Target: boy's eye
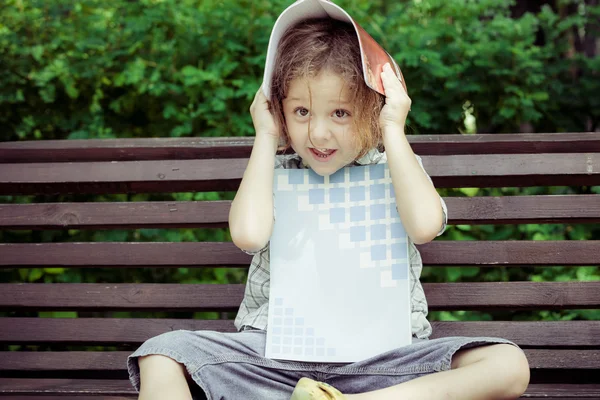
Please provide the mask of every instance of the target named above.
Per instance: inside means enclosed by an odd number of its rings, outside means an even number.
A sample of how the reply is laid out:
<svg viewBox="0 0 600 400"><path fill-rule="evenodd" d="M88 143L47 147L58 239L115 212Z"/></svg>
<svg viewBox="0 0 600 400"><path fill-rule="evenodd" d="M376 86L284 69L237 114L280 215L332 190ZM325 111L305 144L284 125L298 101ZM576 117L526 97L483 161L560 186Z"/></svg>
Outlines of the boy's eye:
<svg viewBox="0 0 600 400"><path fill-rule="evenodd" d="M303 117L308 115L308 113L309 113L307 109L302 107L299 107L294 110L294 112L299 115Z"/></svg>
<svg viewBox="0 0 600 400"><path fill-rule="evenodd" d="M334 112L335 116L339 118L343 118L350 115L347 111L342 109L339 109Z"/></svg>

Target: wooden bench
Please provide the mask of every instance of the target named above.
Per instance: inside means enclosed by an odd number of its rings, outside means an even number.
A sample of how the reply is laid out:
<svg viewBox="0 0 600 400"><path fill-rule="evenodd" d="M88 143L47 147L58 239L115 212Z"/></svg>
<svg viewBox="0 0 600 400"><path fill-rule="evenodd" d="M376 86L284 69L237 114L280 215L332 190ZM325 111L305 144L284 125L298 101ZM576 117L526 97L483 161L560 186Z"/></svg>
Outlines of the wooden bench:
<svg viewBox="0 0 600 400"><path fill-rule="evenodd" d="M0 310L9 315L0 320L0 394L19 400L41 395L52 398L104 396L111 399L136 397L127 377L126 356L147 338L176 329L234 331L232 319L219 320L118 318L36 318L36 311L106 312L111 311L189 311L212 310L235 312L242 298L244 285L136 283L108 284L0 283ZM236 191L251 151L252 138L195 138L88 141L51 141L0 143L0 195L21 194ZM600 185L600 135L593 133L560 134L502 134L410 136L410 141L438 188ZM434 336L500 336L514 341L526 350L532 373L531 385L523 398L600 399L600 321L554 321L550 322L502 321L434 322ZM248 267L251 258L229 243L127 243L108 242L102 243L0 243L0 268L57 267L106 268ZM0 227L4 230L94 229L119 229L197 227L208 228L227 227L229 201L183 202L79 202L0 205ZM424 283L430 310L551 310L600 308L600 281L579 282L518 282ZM476 266L485 268L600 265L600 241L507 241L503 240L451 241L443 237L419 247L426 268L433 266ZM446 197L451 224L600 223L600 194L487 197ZM114 346L117 351L64 351L65 346ZM8 351L8 345L40 345L44 351Z"/></svg>

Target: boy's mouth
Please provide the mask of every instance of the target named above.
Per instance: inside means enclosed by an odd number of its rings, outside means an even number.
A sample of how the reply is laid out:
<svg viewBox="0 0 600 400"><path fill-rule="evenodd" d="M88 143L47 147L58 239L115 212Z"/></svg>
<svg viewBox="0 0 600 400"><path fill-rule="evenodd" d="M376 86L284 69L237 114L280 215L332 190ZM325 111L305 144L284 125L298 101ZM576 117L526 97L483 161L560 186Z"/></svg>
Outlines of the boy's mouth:
<svg viewBox="0 0 600 400"><path fill-rule="evenodd" d="M321 149L309 148L310 152L317 161L327 161L338 151L335 149Z"/></svg>

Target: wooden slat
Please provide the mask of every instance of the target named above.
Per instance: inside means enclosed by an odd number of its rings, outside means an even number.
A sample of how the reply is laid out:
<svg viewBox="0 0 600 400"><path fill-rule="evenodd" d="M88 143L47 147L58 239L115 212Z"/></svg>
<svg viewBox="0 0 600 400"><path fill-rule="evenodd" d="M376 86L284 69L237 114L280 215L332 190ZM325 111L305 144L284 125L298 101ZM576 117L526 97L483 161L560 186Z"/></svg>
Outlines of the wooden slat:
<svg viewBox="0 0 600 400"><path fill-rule="evenodd" d="M4 164L0 170L0 194L22 194L154 192L228 190L237 190L248 160L244 159L220 159L222 160L146 161L72 163L38 163ZM600 185L600 153L569 153L565 154L469 155L423 156L423 164L437 187L482 187L560 185Z"/></svg>
<svg viewBox="0 0 600 400"><path fill-rule="evenodd" d="M114 242L90 242L88 243L46 243L0 244L0 265L9 266L52 266L93 267L110 266L133 267L145 266L164 267L201 266L233 266L246 267L250 264L252 257L240 250L231 242L177 242L169 243L147 242L124 243Z"/></svg>
<svg viewBox="0 0 600 400"><path fill-rule="evenodd" d="M423 263L427 265L455 265L459 266L472 265L483 267L488 266L520 266L546 265L550 266L583 265L600 265L600 241L567 241L563 240L557 241L527 241L523 240L493 241L459 241L435 240L426 244L417 246L422 256Z"/></svg>
<svg viewBox="0 0 600 400"><path fill-rule="evenodd" d="M127 161L158 160L179 160L221 158L249 158L254 141L254 137L213 137L207 138L197 137L195 138L157 138L111 139L65 140L24 141L0 143L0 163L55 162ZM588 141L584 135L579 137L593 147L594 141Z"/></svg>
<svg viewBox="0 0 600 400"><path fill-rule="evenodd" d="M10 284L2 283L0 287L0 309L5 310L147 310L164 310L195 311L203 309L222 309L237 310L243 297L244 285L238 284L100 284L22 283ZM471 282L469 283L429 283L423 284L430 310L538 309L600 308L600 282ZM353 291L349 290L347 295L354 296Z"/></svg>
<svg viewBox="0 0 600 400"><path fill-rule="evenodd" d="M540 398L545 399L558 399L562 400L585 399L596 399L600 398L600 384L530 384L526 392L521 398L534 399Z"/></svg>
<svg viewBox="0 0 600 400"><path fill-rule="evenodd" d="M0 228L5 229L131 229L154 228L219 228L228 226L228 217L231 201L189 201L187 202L123 202L59 203L33 204L0 204Z"/></svg>
<svg viewBox="0 0 600 400"><path fill-rule="evenodd" d="M482 337L501 337L512 341L523 347L596 347L600 347L600 321L550 321L544 322L540 321L530 322L518 321L480 321L458 322L432 321L432 339L451 336Z"/></svg>
<svg viewBox="0 0 600 400"><path fill-rule="evenodd" d="M228 217L231 201L190 201L186 202L113 202L24 204L0 204L0 228L9 229L128 229L151 228L215 228L228 226ZM510 196L500 197L444 198L449 210L449 224L511 224L534 223L600 223L600 195L581 195L570 195Z"/></svg>
<svg viewBox="0 0 600 400"><path fill-rule="evenodd" d="M0 266L25 267L51 266L60 267L142 267L227 266L248 267L252 257L241 251L232 242L177 242L169 243L147 242L87 242L85 243L24 243L12 244L0 243ZM435 240L427 244L417 245L425 266L477 266L481 267L549 265L556 266L600 265L600 241L564 241L457 241Z"/></svg>
<svg viewBox="0 0 600 400"><path fill-rule="evenodd" d="M71 163L3 164L0 170L0 194L27 194L42 193L46 194L69 193L111 193L180 192L222 190L237 190L248 160L244 159L224 159L218 160L152 161Z"/></svg>
<svg viewBox="0 0 600 400"><path fill-rule="evenodd" d="M31 400L41 398L34 395L43 395L42 400L66 399L89 400L95 397L90 396L112 396L102 398L108 400L117 400L137 398L137 394L129 381L125 379L121 380L95 379L41 379L19 378L0 378L0 395L13 395L9 398L16 400ZM521 398L534 399L559 399L563 400L584 399L600 399L600 384L530 384L526 392ZM53 395L57 397L46 397Z"/></svg>
<svg viewBox="0 0 600 400"><path fill-rule="evenodd" d="M150 338L162 333L181 329L188 330L207 330L225 332L235 332L233 320L150 319L134 318L6 318L0 319L0 343L13 344L100 344L104 345L125 344L138 345ZM600 321L571 321L533 322L491 321L447 322L433 321L433 338L456 336L479 337L485 336L506 338L523 347L559 347L600 348Z"/></svg>
<svg viewBox="0 0 600 400"><path fill-rule="evenodd" d="M197 137L195 138L149 138L129 139L28 141L0 143L0 163L99 161L121 161L179 159L231 158L249 157L254 141L254 137L237 137L207 138ZM451 134L431 135L408 135L407 138L416 154L423 155L472 154L520 154L545 153L600 152L600 140L596 132L581 133L492 134L462 135Z"/></svg>
<svg viewBox="0 0 600 400"><path fill-rule="evenodd" d="M74 396L99 396L103 395L112 396L121 396L128 395L132 396L136 394L135 390L129 381L125 379L42 379L17 378L0 378L0 395L59 395L66 396L62 398L70 399ZM41 397L42 400L46 397Z"/></svg>
<svg viewBox="0 0 600 400"><path fill-rule="evenodd" d="M61 352L45 351L43 352L0 352L0 371L76 371L80 370L95 371L119 371L126 370L126 358L133 351L111 351L101 352L75 351ZM524 349L531 369L600 369L600 350L557 350L535 349Z"/></svg>
<svg viewBox="0 0 600 400"><path fill-rule="evenodd" d="M0 319L0 343L27 344L39 343L80 345L85 344L101 344L105 345L124 344L133 344L138 345L150 338L165 332L177 330L205 330L223 332L236 332L233 320L163 319L129 318L29 318L13 318L7 317ZM582 334L586 334L589 329L585 328Z"/></svg>
<svg viewBox="0 0 600 400"><path fill-rule="evenodd" d="M495 282L485 283L474 282L470 283L436 283L422 284L431 310L445 310L462 309L466 310L483 309L538 309L542 308L555 309L578 308L600 308L600 282Z"/></svg>
<svg viewBox="0 0 600 400"><path fill-rule="evenodd" d="M54 396L52 395L46 395L44 394L42 398L38 395L12 395L9 400L101 400L129 400L138 398L138 394L132 393L128 395L124 395L112 396L114 395L100 397L97 395L73 395L69 394L67 398L63 395ZM205 398L200 398L197 400L205 400ZM99 381L99 385L101 385L103 381ZM0 396L2 396L2 392L0 388Z"/></svg>
<svg viewBox="0 0 600 400"><path fill-rule="evenodd" d="M132 393L128 395L108 396L104 396L100 397L97 395L73 395L69 394L67 398L65 395L56 395L58 396L48 395L44 394L42 398L40 395L11 395L9 400L101 400L126 400L137 399L139 395ZM0 397L3 394L0 387ZM99 383L100 387L102 384L102 380ZM200 400L206 400L205 399L197 399Z"/></svg>
<svg viewBox="0 0 600 400"><path fill-rule="evenodd" d="M600 195L592 195L578 194L576 195L552 195L473 197L469 198L449 197L443 197L448 208L449 224L511 224L540 223L600 223Z"/></svg>
<svg viewBox="0 0 600 400"><path fill-rule="evenodd" d="M426 156L422 158L424 166L437 188L452 187L500 187L509 186L522 187L526 186L565 185L569 186L582 185L597 185L600 180L600 153L574 153L567 154L489 155L468 155Z"/></svg>
<svg viewBox="0 0 600 400"><path fill-rule="evenodd" d="M600 350L595 349L575 350L524 349L530 364L530 369L600 369Z"/></svg>
<svg viewBox="0 0 600 400"><path fill-rule="evenodd" d="M93 284L86 283L80 284L28 284L18 283L16 284L0 284L0 309L9 310L41 309L48 310L147 310L157 309L187 311L216 310L233 310L238 308L243 296L244 285L238 284Z"/></svg>

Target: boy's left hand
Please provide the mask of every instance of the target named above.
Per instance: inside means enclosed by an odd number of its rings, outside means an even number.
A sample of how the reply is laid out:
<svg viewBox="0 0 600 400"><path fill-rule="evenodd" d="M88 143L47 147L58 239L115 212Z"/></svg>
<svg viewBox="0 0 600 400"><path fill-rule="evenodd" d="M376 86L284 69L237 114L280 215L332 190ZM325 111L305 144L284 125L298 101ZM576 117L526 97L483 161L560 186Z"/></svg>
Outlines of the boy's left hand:
<svg viewBox="0 0 600 400"><path fill-rule="evenodd" d="M393 71L389 63L386 63L381 74L381 77L386 97L384 106L381 111L379 120L384 136L386 130L391 127L398 128L403 131L407 116L411 106L411 100L400 81Z"/></svg>

